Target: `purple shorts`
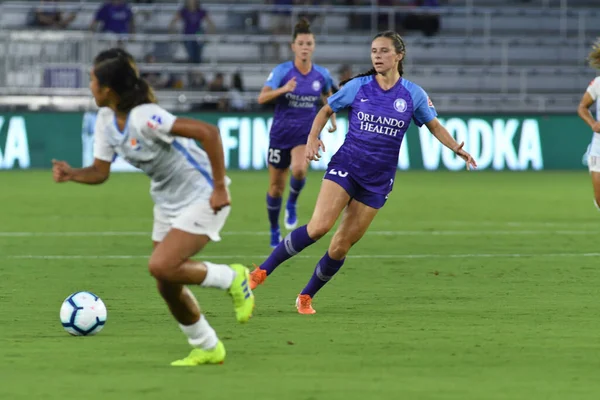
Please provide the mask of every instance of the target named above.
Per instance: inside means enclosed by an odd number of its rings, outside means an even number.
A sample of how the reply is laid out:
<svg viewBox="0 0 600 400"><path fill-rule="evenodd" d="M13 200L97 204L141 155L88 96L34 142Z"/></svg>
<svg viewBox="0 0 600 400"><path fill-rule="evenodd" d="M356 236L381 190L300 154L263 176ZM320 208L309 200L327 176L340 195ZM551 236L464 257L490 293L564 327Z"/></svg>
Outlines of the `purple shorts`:
<svg viewBox="0 0 600 400"><path fill-rule="evenodd" d="M346 170L336 167L329 166L323 178L337 183L349 194L351 198L357 201L375 209L380 209L386 202L389 195L386 195L375 193L366 189L351 176Z"/></svg>

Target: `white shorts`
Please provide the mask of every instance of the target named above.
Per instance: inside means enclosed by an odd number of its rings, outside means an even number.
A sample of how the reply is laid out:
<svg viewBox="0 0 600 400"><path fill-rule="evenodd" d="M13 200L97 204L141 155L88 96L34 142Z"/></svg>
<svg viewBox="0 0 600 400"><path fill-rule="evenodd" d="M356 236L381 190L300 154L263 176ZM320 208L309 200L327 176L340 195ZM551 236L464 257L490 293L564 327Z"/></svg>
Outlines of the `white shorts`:
<svg viewBox="0 0 600 400"><path fill-rule="evenodd" d="M154 210L154 220L152 236L152 240L158 242L162 241L170 230L174 228L197 235L206 235L213 241L217 242L221 240L220 232L224 225L231 210L230 206L225 207L216 214L211 208L208 201L193 204L185 208L179 213L175 215L170 215L155 205Z"/></svg>
<svg viewBox="0 0 600 400"><path fill-rule="evenodd" d="M592 172L600 172L600 156L589 155L587 159L587 163L589 171Z"/></svg>

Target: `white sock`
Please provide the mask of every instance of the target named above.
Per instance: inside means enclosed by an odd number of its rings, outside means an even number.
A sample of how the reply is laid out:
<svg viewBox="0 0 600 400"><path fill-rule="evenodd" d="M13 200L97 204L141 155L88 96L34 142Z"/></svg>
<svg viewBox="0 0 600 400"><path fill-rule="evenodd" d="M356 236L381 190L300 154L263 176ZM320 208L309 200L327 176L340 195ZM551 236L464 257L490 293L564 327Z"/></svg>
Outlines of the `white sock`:
<svg viewBox="0 0 600 400"><path fill-rule="evenodd" d="M208 262L204 262L207 269L207 273L205 279L201 284L201 286L206 287L211 287L223 289L225 290L230 288L236 275L235 271L227 265L221 264L216 264Z"/></svg>
<svg viewBox="0 0 600 400"><path fill-rule="evenodd" d="M205 350L212 350L217 346L218 338L214 329L210 326L205 317L201 315L199 320L195 323L191 325L184 325L180 324L180 327L183 332L188 338L188 342L192 347L201 348Z"/></svg>

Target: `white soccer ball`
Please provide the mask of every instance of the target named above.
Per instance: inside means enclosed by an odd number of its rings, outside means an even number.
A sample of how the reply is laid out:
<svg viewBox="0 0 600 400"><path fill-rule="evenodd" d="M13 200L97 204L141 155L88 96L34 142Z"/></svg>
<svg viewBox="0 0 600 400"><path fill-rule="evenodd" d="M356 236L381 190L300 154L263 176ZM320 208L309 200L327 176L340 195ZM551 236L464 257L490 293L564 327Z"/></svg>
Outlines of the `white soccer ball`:
<svg viewBox="0 0 600 400"><path fill-rule="evenodd" d="M86 336L95 335L103 329L107 319L107 311L105 305L101 299L93 293L84 291L74 293L67 297L63 303L60 310L60 318L63 328L70 334L76 336Z"/></svg>

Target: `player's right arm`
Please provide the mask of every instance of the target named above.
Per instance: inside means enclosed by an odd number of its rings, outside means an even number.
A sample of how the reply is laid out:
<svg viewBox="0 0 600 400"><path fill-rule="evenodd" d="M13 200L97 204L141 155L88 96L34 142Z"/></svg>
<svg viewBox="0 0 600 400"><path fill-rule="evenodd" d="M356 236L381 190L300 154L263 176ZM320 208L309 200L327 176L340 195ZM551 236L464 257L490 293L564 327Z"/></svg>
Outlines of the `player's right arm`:
<svg viewBox="0 0 600 400"><path fill-rule="evenodd" d="M93 185L103 183L109 178L110 172L110 166L116 155L106 135L106 125L112 121L112 113L107 109L100 109L97 115L94 127L94 161L91 166L83 168L72 168L69 164L64 161L52 160L53 166L53 179L59 183L71 181L80 183Z"/></svg>
<svg viewBox="0 0 600 400"><path fill-rule="evenodd" d="M597 100L600 90L600 79L596 78L595 80L591 82L583 96L579 104L577 111L578 115L591 127L594 132L600 132L600 122L596 121L593 117L589 109L592 104Z"/></svg>
<svg viewBox="0 0 600 400"><path fill-rule="evenodd" d="M71 181L81 183L94 185L103 183L109 178L110 172L110 167L111 163L100 159L95 158L94 162L91 166L83 168L72 168L69 164L64 161L52 160L53 166L53 179L59 183Z"/></svg>
<svg viewBox="0 0 600 400"><path fill-rule="evenodd" d="M282 95L295 90L297 84L296 82L296 78L294 77L288 81L283 85L281 85L283 79L288 70L282 65L275 67L268 77L267 80L258 97L258 104L264 104L268 103Z"/></svg>

